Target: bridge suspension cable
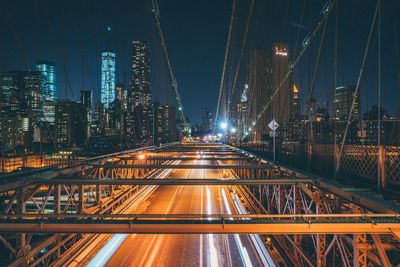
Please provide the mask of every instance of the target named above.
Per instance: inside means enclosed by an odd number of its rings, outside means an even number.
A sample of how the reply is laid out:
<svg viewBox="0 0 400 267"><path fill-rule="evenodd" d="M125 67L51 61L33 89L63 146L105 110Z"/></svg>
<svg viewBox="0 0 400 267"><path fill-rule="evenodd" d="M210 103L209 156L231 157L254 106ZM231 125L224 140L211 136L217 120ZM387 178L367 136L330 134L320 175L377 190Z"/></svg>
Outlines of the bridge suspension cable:
<svg viewBox="0 0 400 267"><path fill-rule="evenodd" d="M321 20L319 22L309 38L305 43L302 49L296 59L288 66L288 70L284 77L277 88L263 107L261 112L257 115L255 121L251 123L253 126L261 119L262 115L266 112L272 101L279 91L283 86L293 72L294 72L295 68L299 61L302 57L312 41L313 40L320 29L325 23L325 22L328 18L328 16L330 12L336 3L336 0L332 0L322 11L323 12L323 16Z"/></svg>
<svg viewBox="0 0 400 267"><path fill-rule="evenodd" d="M234 79L230 94L229 93L228 99L228 103L230 103L235 92L236 82L237 84L237 79L241 62L243 56L246 43L247 39L248 31L251 18L254 4L254 0L252 0L250 6L248 15L246 23L246 26L241 48L240 54L236 67Z"/></svg>
<svg viewBox="0 0 400 267"><path fill-rule="evenodd" d="M226 65L228 57L230 44L232 28L234 19L234 16L236 8L236 0L234 0L233 3L231 16L229 29L228 34L227 44L226 46L224 62L223 66L222 75L220 86L216 113L214 125L214 131L215 133L216 129L218 119L219 111L221 104L221 99L224 82L225 79Z"/></svg>
<svg viewBox="0 0 400 267"><path fill-rule="evenodd" d="M337 176L338 171L340 168L341 157L343 152L344 146L346 140L349 127L351 122L352 116L353 111L356 104L358 91L359 91L359 87L364 70L364 68L366 61L372 36L373 30L375 26L376 19L378 15L380 12L380 0L378 0L377 3L375 11L370 30L368 38L366 47L364 52L362 64L358 77L356 87L353 96L352 104L350 108L347 121L345 130L341 144L339 154L339 156L337 160L336 165L334 177L336 178ZM381 115L379 113L379 107L378 109L378 115ZM380 129L379 127L378 133L380 133ZM380 67L378 63L378 68L380 71L379 67ZM378 141L380 141L380 138L378 138ZM379 120L379 116L378 117L378 122ZM379 52L378 50L378 54L379 56ZM380 86L380 84L377 85Z"/></svg>
<svg viewBox="0 0 400 267"><path fill-rule="evenodd" d="M174 76L173 73L171 65L166 46L165 41L160 23L160 21L158 15L159 10L154 1L155 0L151 0L153 11L154 16L160 37L164 53L166 58L169 71L173 85L176 98L178 105L178 109L180 113L183 122L186 129L186 120L184 114L183 107L182 107L180 94L179 94L176 81Z"/></svg>

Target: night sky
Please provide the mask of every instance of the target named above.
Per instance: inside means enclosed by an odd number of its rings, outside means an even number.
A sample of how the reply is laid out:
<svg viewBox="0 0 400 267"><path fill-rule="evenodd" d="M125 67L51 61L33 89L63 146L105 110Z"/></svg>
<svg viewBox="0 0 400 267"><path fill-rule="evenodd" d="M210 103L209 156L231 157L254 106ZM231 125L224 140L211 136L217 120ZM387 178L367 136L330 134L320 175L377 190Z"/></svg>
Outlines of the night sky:
<svg viewBox="0 0 400 267"><path fill-rule="evenodd" d="M145 40L151 42L152 86L154 99L164 103L172 103L174 99L172 87L153 17L150 0L114 1L79 1L5 0L0 2L0 71L34 69L35 60L48 60L56 62L59 98L64 98L66 90L69 98L79 99L79 92L82 88L94 90L95 100L99 97L100 52L108 47L115 50L117 59L117 80L128 83L131 76L131 40ZM193 122L200 121L202 108L207 107L215 113L233 0L205 1L158 0L158 9L170 59L182 98L185 114ZM244 86L247 52L255 48L270 48L273 42L280 41L289 43L290 50L298 53L301 41L317 24L325 0L289 0L283 1L255 0L245 53L239 73L238 90ZM376 0L338 0L338 42L339 46L338 67L338 85L356 83L375 8ZM400 0L382 0L382 105L394 116L397 112L400 100L399 67L399 53L400 31L399 18ZM335 9L329 16L315 87L314 95L322 105L332 100L331 93L334 83L334 65ZM238 0L237 9L232 35L232 45L228 60L225 90L231 85L239 54L250 0ZM377 73L377 36L374 30L364 76L361 82L363 111L376 103ZM300 90L303 103L307 97L321 36L320 32L298 66L295 73L295 83ZM106 30L108 24L113 29L109 35ZM66 84L66 78L71 82Z"/></svg>

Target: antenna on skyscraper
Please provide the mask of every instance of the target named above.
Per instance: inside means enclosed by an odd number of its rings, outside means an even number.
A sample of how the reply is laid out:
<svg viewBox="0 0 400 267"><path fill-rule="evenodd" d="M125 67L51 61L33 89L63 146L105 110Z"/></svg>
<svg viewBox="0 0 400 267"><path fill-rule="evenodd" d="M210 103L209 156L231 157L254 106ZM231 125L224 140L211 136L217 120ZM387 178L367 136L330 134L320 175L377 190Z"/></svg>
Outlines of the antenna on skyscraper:
<svg viewBox="0 0 400 267"><path fill-rule="evenodd" d="M111 31L112 29L110 25L108 25L107 28L107 50L110 50L111 42Z"/></svg>

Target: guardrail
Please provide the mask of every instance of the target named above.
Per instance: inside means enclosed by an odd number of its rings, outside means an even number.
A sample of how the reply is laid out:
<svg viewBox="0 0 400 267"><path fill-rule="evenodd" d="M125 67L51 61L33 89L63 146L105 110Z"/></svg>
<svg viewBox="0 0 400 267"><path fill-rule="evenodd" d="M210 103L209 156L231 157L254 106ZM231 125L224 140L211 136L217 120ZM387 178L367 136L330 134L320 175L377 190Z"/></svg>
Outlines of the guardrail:
<svg viewBox="0 0 400 267"><path fill-rule="evenodd" d="M7 174L0 175L0 180L4 183L12 181L16 178L21 177L25 178L36 177L42 174L52 171L58 171L63 169L67 169L73 167L86 165L95 163L112 158L125 155L131 153L136 153L141 151L145 151L154 150L172 145L177 143L171 143L158 146L152 146L137 148L129 150L114 153L83 159L61 163L54 164L49 166L36 168L34 169L19 171Z"/></svg>
<svg viewBox="0 0 400 267"><path fill-rule="evenodd" d="M388 185L400 185L400 146L382 146L350 145L345 145L343 151L338 172L339 177L350 178L366 179L371 182L377 182L378 170L378 165L381 172L382 182L381 187L384 188ZM329 178L333 177L335 169L335 158L337 161L340 149L339 145L324 144L281 143L276 145L276 160L293 167L305 170ZM270 143L264 142L252 142L250 143L241 143L233 144L234 146L271 158L273 157L273 149Z"/></svg>

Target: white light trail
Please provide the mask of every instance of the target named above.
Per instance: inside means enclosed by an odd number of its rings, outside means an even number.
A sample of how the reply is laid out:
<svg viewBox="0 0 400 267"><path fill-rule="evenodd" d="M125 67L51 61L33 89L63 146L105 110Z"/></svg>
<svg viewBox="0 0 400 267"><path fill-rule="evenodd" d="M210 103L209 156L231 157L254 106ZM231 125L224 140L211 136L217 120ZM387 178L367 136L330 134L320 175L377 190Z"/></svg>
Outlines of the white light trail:
<svg viewBox="0 0 400 267"><path fill-rule="evenodd" d="M252 266L252 265L247 249L243 246L239 236L238 234L234 234L235 241L239 250L242 261L245 266ZM225 192L225 191L222 187L222 194L225 206L226 209L228 214L232 214L228 202ZM230 220L233 220L233 218L230 218Z"/></svg>
<svg viewBox="0 0 400 267"><path fill-rule="evenodd" d="M210 266L219 266L218 264L218 260L216 252L216 247L215 249L213 234L208 234L209 245L210 255ZM211 199L211 192L209 187L207 185L207 214L212 214ZM211 218L208 218L208 220L211 220Z"/></svg>
<svg viewBox="0 0 400 267"><path fill-rule="evenodd" d="M115 234L106 244L96 255L88 264L87 267L100 267L104 266L111 257L122 243L128 235L129 234Z"/></svg>
<svg viewBox="0 0 400 267"><path fill-rule="evenodd" d="M271 257L267 251L262 241L259 236L259 235L254 234L250 234L249 236L253 243L264 266L276 267ZM237 195L232 193L234 205L241 215L242 214L247 214L247 213L244 209L237 196ZM245 220L249 220L249 218L244 218Z"/></svg>

